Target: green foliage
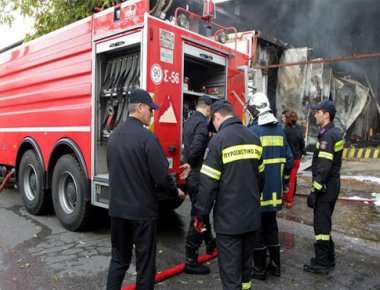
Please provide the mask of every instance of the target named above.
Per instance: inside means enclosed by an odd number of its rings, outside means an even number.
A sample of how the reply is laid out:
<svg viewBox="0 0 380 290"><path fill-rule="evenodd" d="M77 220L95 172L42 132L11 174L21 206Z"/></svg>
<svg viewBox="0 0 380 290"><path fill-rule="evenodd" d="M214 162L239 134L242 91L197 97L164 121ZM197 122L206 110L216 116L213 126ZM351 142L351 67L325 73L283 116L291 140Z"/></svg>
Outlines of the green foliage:
<svg viewBox="0 0 380 290"><path fill-rule="evenodd" d="M94 13L94 7L105 8L122 1L108 0L11 0L0 0L0 24L6 24L11 25L14 20L14 16L13 11L19 12L24 16L29 16L35 20L34 29L35 31L33 35L26 36L28 40L40 36L88 16Z"/></svg>

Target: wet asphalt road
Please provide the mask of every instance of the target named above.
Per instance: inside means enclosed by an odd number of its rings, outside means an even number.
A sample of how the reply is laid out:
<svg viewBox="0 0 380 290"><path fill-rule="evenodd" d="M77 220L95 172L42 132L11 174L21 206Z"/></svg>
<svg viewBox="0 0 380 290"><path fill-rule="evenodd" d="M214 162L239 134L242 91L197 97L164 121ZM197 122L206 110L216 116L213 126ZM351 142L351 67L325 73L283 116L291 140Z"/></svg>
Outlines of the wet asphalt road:
<svg viewBox="0 0 380 290"><path fill-rule="evenodd" d="M110 254L109 228L106 217L102 217L92 231L81 233L74 233L64 230L54 216L42 216L38 217L29 215L22 206L20 196L15 190L9 189L0 194L0 290L90 289L104 289ZM254 289L331 289L335 290L354 289L380 289L380 244L376 242L360 239L338 232L333 233L337 248L337 268L327 276L317 276L302 272L303 264L312 256L313 231L309 225L283 219L279 219L281 235L283 273L281 278L272 278L267 281L254 281ZM187 200L176 212L160 220L157 265L159 271L177 264L183 261L184 237L188 221L189 201ZM155 289L164 290L206 290L221 289L217 261L209 262L212 272L209 276L195 276L182 274L159 284ZM132 265L126 277L126 284L134 281L136 268Z"/></svg>

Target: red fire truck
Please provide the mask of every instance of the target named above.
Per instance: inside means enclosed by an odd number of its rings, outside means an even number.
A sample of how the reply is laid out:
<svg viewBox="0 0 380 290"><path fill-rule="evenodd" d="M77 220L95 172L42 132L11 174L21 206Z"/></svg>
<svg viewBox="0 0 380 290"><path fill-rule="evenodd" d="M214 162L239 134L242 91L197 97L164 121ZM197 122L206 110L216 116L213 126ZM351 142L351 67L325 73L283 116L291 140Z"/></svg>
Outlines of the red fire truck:
<svg viewBox="0 0 380 290"><path fill-rule="evenodd" d="M172 21L153 16L147 0L131 0L105 10L27 43L0 54L0 166L7 170L14 170L18 188L26 208L31 214L41 214L52 202L56 215L64 227L70 230L79 230L87 223L93 206L108 208L109 195L106 151L107 141L114 127L126 117L125 109L128 101L125 97L128 88L140 87L152 92L160 108L155 114L151 128L158 137L168 159L173 177L177 178L181 161L182 124L194 109L197 98L203 94L209 94L215 99L227 99L233 104L236 115L244 117L242 104L247 89L246 74L242 68L249 63L253 33L249 39L237 34L232 28L224 28L214 23L211 15L199 16L183 8L177 8ZM219 40L226 40L226 35L233 35L234 40L223 44ZM236 41L239 37L248 41Z"/></svg>

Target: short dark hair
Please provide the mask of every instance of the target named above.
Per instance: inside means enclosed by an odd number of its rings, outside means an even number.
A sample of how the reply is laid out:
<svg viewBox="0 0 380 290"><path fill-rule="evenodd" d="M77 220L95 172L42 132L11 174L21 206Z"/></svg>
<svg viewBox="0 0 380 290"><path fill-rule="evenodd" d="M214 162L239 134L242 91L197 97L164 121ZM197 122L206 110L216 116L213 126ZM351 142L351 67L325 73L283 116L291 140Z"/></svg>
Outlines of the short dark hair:
<svg viewBox="0 0 380 290"><path fill-rule="evenodd" d="M200 98L197 102L196 107L204 107L208 106L208 107L212 105L210 104L205 101L201 99Z"/></svg>
<svg viewBox="0 0 380 290"><path fill-rule="evenodd" d="M226 113L230 114L234 112L233 111L231 104L228 101L224 100L219 100L215 102L214 102L211 107L211 113L213 114L217 112L222 109L226 109L225 112Z"/></svg>
<svg viewBox="0 0 380 290"><path fill-rule="evenodd" d="M138 103L129 103L127 107L127 110L129 114L132 114L136 112L137 111Z"/></svg>
<svg viewBox="0 0 380 290"><path fill-rule="evenodd" d="M287 110L283 110L285 111L281 111L283 112L280 114L285 115L290 111Z"/></svg>
<svg viewBox="0 0 380 290"><path fill-rule="evenodd" d="M222 108L217 111L221 115L224 117L232 115L233 117L234 113L234 112L231 106L226 106Z"/></svg>
<svg viewBox="0 0 380 290"><path fill-rule="evenodd" d="M197 101L197 107L200 106L204 107L205 106L211 106L212 104L212 99L207 95L203 95L199 97Z"/></svg>
<svg viewBox="0 0 380 290"><path fill-rule="evenodd" d="M323 112L326 113L326 111L329 115L330 122L331 121L333 121L335 117L335 115L334 115L330 112L329 111L324 109L319 109Z"/></svg>

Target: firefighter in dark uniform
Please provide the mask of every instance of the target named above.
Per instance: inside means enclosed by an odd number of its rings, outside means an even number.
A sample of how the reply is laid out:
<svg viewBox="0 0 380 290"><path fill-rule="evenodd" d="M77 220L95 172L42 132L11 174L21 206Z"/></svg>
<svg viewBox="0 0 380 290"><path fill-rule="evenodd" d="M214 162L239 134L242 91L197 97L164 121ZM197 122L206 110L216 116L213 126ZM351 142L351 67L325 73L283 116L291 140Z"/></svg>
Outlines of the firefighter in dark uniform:
<svg viewBox="0 0 380 290"><path fill-rule="evenodd" d="M277 213L282 207L282 197L284 172L290 172L293 160L291 150L287 143L285 133L282 127L271 111L269 100L265 94L258 92L253 95L249 100L248 109L254 118L253 123L248 126L251 131L259 137L263 148L264 178L264 186L261 197L261 227L258 233L254 251L254 261L253 278L258 279L265 280L267 272L275 276L281 276L280 265L280 248L277 219L276 217ZM269 253L269 262L267 265L267 250Z"/></svg>
<svg viewBox="0 0 380 290"><path fill-rule="evenodd" d="M168 164L158 140L149 130L144 127L150 124L153 110L158 108L146 91L140 89L136 89L128 92L129 103L128 108L129 115L126 121L117 127L112 133L108 143L107 153L109 174L110 194L110 205L112 254L107 282L107 289L112 290L120 289L125 273L128 269L131 261L133 247L135 247L137 276L136 280L137 290L149 290L154 289L156 246L156 233L158 213L158 204L157 191L164 191L172 197L178 196L184 198L184 193L176 187L175 183L168 173Z"/></svg>
<svg viewBox="0 0 380 290"><path fill-rule="evenodd" d="M212 235L209 219L205 217L205 221L206 231L202 233L198 233L193 227L194 219L196 215L194 205L197 198L200 178L200 171L203 161L203 157L209 141L209 133L208 128L212 101L210 97L205 95L200 97L197 102L196 109L188 120L184 123L184 162L187 163L191 166L191 172L187 179L187 193L189 194L192 206L191 211L191 218L186 240L186 259L184 272L190 274L208 274L210 271L209 267L198 263L198 251L204 239L205 240L207 253L211 255L216 246L215 241Z"/></svg>
<svg viewBox="0 0 380 290"><path fill-rule="evenodd" d="M342 154L344 146L343 136L340 130L334 126L333 121L336 111L333 101L326 100L312 108L316 110L314 115L317 124L320 128L318 139L312 162L312 190L307 200L307 205L314 209L314 223L315 241L314 245L315 253L315 257L310 259L310 264L304 265L304 270L308 272L327 274L331 269L335 267L335 250L334 243L331 236L331 230L332 226L331 219L333 213L340 189L340 172L342 161Z"/></svg>
<svg viewBox="0 0 380 290"><path fill-rule="evenodd" d="M212 121L217 133L210 141L207 147L201 171L199 193L196 201L197 219L198 230L202 229L203 217L207 217L213 207L216 238L220 275L224 290L232 290L251 289L251 278L252 246L255 239L255 231L260 227L260 195L263 166L262 161L262 148L259 139L254 135L234 116L232 106L226 101L219 100L212 105Z"/></svg>

